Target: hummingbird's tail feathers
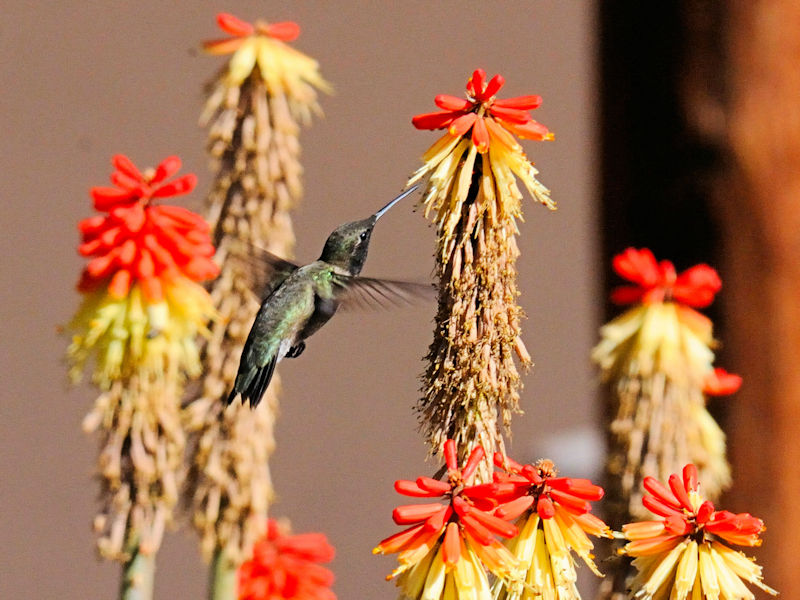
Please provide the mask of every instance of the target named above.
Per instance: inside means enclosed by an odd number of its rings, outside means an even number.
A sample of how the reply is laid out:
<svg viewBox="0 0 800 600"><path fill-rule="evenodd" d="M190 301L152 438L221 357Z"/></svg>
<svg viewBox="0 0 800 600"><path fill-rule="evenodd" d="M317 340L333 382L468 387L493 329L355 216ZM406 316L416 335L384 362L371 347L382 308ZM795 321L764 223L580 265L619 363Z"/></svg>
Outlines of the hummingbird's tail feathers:
<svg viewBox="0 0 800 600"><path fill-rule="evenodd" d="M273 376L277 360L277 356L273 356L273 358L264 365L258 368L255 376L251 378L249 384L242 393L242 398L243 402L249 400L251 409L255 409L260 402Z"/></svg>
<svg viewBox="0 0 800 600"><path fill-rule="evenodd" d="M228 406L233 403L239 393L239 389L238 391L235 386L234 387L228 396L226 400L226 406Z"/></svg>

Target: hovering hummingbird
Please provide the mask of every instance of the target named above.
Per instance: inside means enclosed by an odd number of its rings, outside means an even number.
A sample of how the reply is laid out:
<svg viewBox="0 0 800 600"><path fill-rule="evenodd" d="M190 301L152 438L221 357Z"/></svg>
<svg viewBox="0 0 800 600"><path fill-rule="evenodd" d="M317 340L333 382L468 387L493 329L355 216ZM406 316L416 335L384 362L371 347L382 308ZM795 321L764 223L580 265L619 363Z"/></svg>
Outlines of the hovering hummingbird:
<svg viewBox="0 0 800 600"><path fill-rule="evenodd" d="M401 194L368 218L340 225L329 235L319 259L305 266L299 266L264 251L264 259L271 271L262 303L244 346L233 389L227 399L229 405L239 395L254 408L258 405L272 378L276 364L284 357L293 358L300 356L305 348L305 340L321 328L343 303L364 306L406 300L413 296L432 294L435 288L428 285L359 277L367 256L371 234L378 219L397 203L417 189L415 185Z"/></svg>

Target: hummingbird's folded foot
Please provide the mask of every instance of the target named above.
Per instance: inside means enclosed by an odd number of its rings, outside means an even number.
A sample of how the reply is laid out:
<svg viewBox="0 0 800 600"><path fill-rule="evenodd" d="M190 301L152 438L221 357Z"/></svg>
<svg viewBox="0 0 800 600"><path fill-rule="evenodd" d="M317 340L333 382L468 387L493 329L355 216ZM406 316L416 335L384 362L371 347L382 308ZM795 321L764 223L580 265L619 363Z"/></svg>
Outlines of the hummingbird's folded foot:
<svg viewBox="0 0 800 600"><path fill-rule="evenodd" d="M306 345L305 341L301 340L300 342L293 346L289 349L285 356L287 358L295 358L301 355L305 349Z"/></svg>

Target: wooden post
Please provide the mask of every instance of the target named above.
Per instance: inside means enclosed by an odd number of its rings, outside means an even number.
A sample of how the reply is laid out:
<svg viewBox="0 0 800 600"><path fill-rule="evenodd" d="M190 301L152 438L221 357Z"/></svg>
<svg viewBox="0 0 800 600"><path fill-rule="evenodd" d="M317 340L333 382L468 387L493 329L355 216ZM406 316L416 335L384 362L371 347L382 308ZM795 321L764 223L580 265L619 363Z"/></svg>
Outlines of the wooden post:
<svg viewBox="0 0 800 600"><path fill-rule="evenodd" d="M748 0L744 2L728 1L727 56L728 97L725 103L728 161L716 198L722 224L726 261L725 300L728 314L726 335L732 366L744 376L745 385L731 404L728 428L735 486L727 497L726 509L750 512L764 519L768 527L763 548L757 551L768 584L778 589L786 599L800 595L800 572L796 558L800 550L800 521L797 517L797 500L800 496L800 0Z"/></svg>
<svg viewBox="0 0 800 600"><path fill-rule="evenodd" d="M764 567L765 581L787 598L800 597L800 520L795 515L800 489L800 0L685 0L664 5L658 27L651 32L641 6L635 3L600 3L604 235L604 252L608 258L628 245L647 245L682 268L703 260L719 267L725 284L712 313L722 345L720 365L745 376L741 392L722 402L734 480L733 487L720 504L722 508L763 517L768 527L762 548L745 551Z"/></svg>

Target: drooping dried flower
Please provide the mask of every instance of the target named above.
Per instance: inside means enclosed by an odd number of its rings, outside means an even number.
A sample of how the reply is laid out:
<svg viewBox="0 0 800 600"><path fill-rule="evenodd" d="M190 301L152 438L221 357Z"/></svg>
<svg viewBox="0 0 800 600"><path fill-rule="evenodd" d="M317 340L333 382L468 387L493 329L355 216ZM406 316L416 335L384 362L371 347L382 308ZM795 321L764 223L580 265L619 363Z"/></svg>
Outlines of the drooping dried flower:
<svg viewBox="0 0 800 600"><path fill-rule="evenodd" d="M707 396L723 396L732 394L737 392L742 384L742 377L728 372L722 368L716 367L712 373L708 374L704 382L703 391Z"/></svg>
<svg viewBox="0 0 800 600"><path fill-rule="evenodd" d="M446 599L489 599L490 588L485 568L501 580L518 577L517 561L495 536L509 538L518 534L515 526L492 514L496 502L493 498L494 489L492 484L473 485L477 470L485 455L482 447L476 445L462 468L458 467L457 448L454 440L446 440L443 449L447 470L447 481L442 481L422 476L415 481L401 480L395 481L395 489L400 494L422 498L442 498L444 503L406 505L397 507L392 514L396 524L411 526L403 531L383 540L372 552L379 554L399 553L398 560L400 564L386 579L396 578L404 598L433 600Z"/></svg>
<svg viewBox="0 0 800 600"><path fill-rule="evenodd" d="M253 547L252 557L241 564L238 574L239 580L238 600L335 600L336 596L330 588L334 581L333 572L319 564L333 561L335 551L323 533L290 534L287 527L270 518L265 535Z"/></svg>
<svg viewBox="0 0 800 600"><path fill-rule="evenodd" d="M534 465L522 465L497 452L494 457L495 465L506 472L494 474L495 497L500 503L493 513L499 518L515 520L519 534L505 543L519 562L524 573L518 580L496 581L493 590L495 600L519 600L525 598L540 598L544 600L579 600L580 596L576 585L577 575L572 552L576 553L596 575L602 576L594 562L592 552L593 544L587 535L611 538L611 532L604 522L592 514L590 502L600 500L604 494L603 489L586 479L559 477L553 462L541 459Z"/></svg>
<svg viewBox="0 0 800 600"><path fill-rule="evenodd" d="M708 265L698 265L678 274L670 261L657 262L650 250L629 248L613 260L614 271L634 284L616 288L610 297L617 304L634 304L630 309L601 328L602 339L591 354L611 387L616 415L611 425L612 443L608 465L610 501L614 505L612 523L617 526L635 516L642 516L640 488L644 476L664 478L688 462L696 463L706 484L706 493L714 499L730 482L730 471L725 456L725 436L706 409L704 392L713 391L713 383L721 381L712 365L714 359L712 322L694 309L709 306L722 285L717 273Z"/></svg>
<svg viewBox="0 0 800 600"><path fill-rule="evenodd" d="M101 432L102 448L99 461L103 508L95 520L100 553L109 559L128 560L135 553L155 554L177 499L185 438L180 425L179 404L185 376L200 373L199 352L196 339L214 313L210 295L197 283L217 276L208 224L199 216L183 208L158 204L158 200L190 192L196 183L193 174L166 181L180 169L180 160L173 155L154 168L141 172L125 155L113 156L112 188L96 187L91 190L95 208L104 213L84 220L79 225L82 237L79 253L90 258L78 287L85 297L70 326L73 336L68 352L73 380L79 380L87 362L92 362L92 380L103 391L84 421L84 430Z"/></svg>
<svg viewBox="0 0 800 600"><path fill-rule="evenodd" d="M629 541L620 552L636 558L633 563L639 573L632 583L633 598L645 600L668 597L675 600L711 598L737 600L754 600L755 596L745 585L746 581L775 596L777 592L763 583L762 568L741 552L730 548L729 544L752 547L761 545L760 533L764 531L763 522L747 513L736 514L715 509L714 505L700 494L697 470L693 464L683 467L682 477L676 474L670 475L666 486L653 477L645 477L643 484L649 495L645 495L642 500L645 507L660 518L655 520L630 523L623 526L623 534Z"/></svg>
<svg viewBox="0 0 800 600"><path fill-rule="evenodd" d="M425 164L410 178L409 184L428 176L424 197L425 213L436 224L438 233L437 272L440 281L439 304L433 341L427 358L429 365L423 379L423 396L418 407L432 452L440 449L445 439L455 439L462 459L478 444L491 451L503 447L498 418L508 427L512 413L518 410L520 380L514 360L515 354L524 367L532 362L520 336L521 310L518 305L515 262L519 253L516 244L516 219L521 217L519 179L536 200L554 209L548 190L535 178L537 173L514 136L540 140L554 139L547 128L532 120L528 111L539 106L541 98L533 95L499 101L496 96L505 81L498 74L487 82L485 71L477 69L468 82L466 100L444 95L436 97L436 103L444 112L415 116L412 123L420 129L449 129L423 156ZM488 481L492 468L489 458L479 468L479 479Z"/></svg>
<svg viewBox="0 0 800 600"><path fill-rule="evenodd" d="M209 290L221 318L211 325L211 334L203 352L204 376L201 397L191 403L184 414L189 427L199 437L187 489L194 512L194 524L202 536L203 555L224 561L231 570L250 554L252 545L266 530L268 509L273 496L268 460L274 449L273 427L277 412L280 378L276 373L258 411L237 404L225 410L223 400L232 387L245 340L261 301L262 274L254 266L260 261L256 255L262 249L289 259L294 249L294 235L289 211L302 196L299 132L301 123L308 123L312 114L320 112L315 89L329 90L315 61L287 45L300 33L296 23L246 23L227 13L217 15L219 27L232 37L204 44L209 54L232 55L210 87L210 94L200 121L209 127L208 149L216 176L207 200L207 215L212 227L221 273Z"/></svg>

